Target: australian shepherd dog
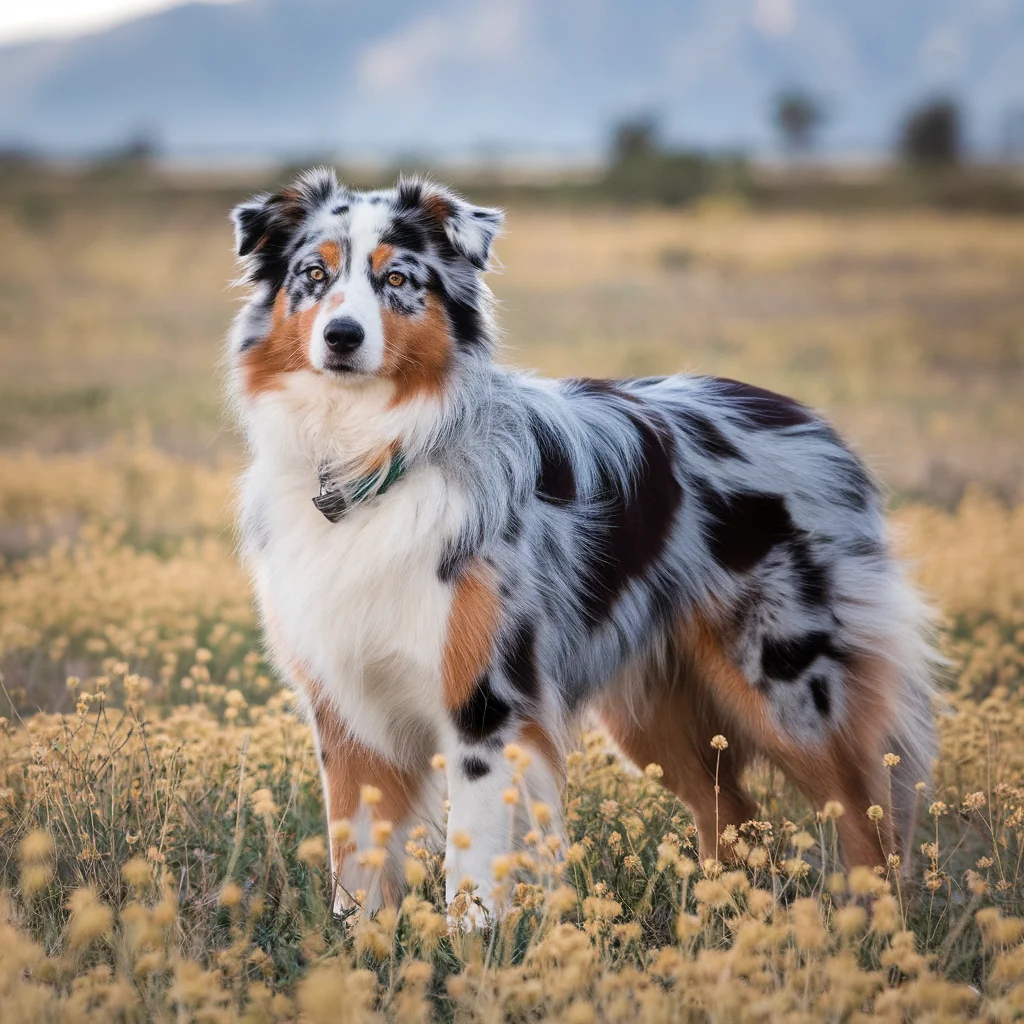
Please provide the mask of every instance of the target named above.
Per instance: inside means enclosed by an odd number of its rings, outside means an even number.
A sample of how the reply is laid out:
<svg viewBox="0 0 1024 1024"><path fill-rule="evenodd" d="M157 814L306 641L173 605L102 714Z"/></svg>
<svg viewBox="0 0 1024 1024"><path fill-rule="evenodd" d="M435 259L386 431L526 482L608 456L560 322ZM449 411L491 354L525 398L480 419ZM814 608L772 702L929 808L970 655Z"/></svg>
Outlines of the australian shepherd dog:
<svg viewBox="0 0 1024 1024"><path fill-rule="evenodd" d="M744 769L760 754L781 768L815 807L838 800L840 849L847 865L878 865L911 842L919 787L929 777L934 750L931 648L925 611L889 549L881 494L866 469L826 421L794 400L734 380L688 375L617 380L541 378L499 366L491 294L483 279L503 217L427 180L403 180L387 191L354 191L319 169L235 209L236 246L249 294L230 335L231 390L250 454L240 490L243 543L272 657L299 696L314 731L329 823L347 819L351 830L334 829L331 856L339 912L357 901L367 911L402 899L403 845L421 822L444 844L448 901L471 888L474 924L500 913L508 892L495 882L494 861L521 843L539 801L558 815L566 755L585 715L595 715L622 752L638 766L661 765L663 782L692 809L703 856L714 856L720 831L756 818L758 807L743 786ZM352 852L372 836L390 852L381 869ZM527 795L516 804L507 794L516 772Z"/></svg>

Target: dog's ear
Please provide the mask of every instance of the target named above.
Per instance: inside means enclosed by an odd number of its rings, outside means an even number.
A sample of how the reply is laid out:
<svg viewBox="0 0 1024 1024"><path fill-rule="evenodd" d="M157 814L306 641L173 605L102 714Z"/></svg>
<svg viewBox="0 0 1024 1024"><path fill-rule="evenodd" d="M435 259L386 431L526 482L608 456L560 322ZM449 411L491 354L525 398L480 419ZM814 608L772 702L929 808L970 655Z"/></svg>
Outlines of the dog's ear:
<svg viewBox="0 0 1024 1024"><path fill-rule="evenodd" d="M501 229L505 215L500 209L473 205L457 197L451 201L451 212L444 220L445 231L453 246L460 252L476 267L481 270L487 269L491 256L492 246Z"/></svg>
<svg viewBox="0 0 1024 1024"><path fill-rule="evenodd" d="M302 222L316 209L336 196L340 189L334 172L325 168L303 173L292 185L273 194L262 194L235 207L231 214L235 232L236 256L244 262L249 280L282 280L287 267L287 252L291 241Z"/></svg>
<svg viewBox="0 0 1024 1024"><path fill-rule="evenodd" d="M236 256L241 259L250 255L269 233L271 216L270 195L261 195L238 205L233 209L230 216L234 227Z"/></svg>
<svg viewBox="0 0 1024 1024"><path fill-rule="evenodd" d="M478 270L486 270L490 260L493 242L499 233L504 220L504 212L498 209L473 205L452 191L434 183L414 179L401 181L398 186L400 205L416 205L423 209L443 230L444 235L455 252L467 260Z"/></svg>

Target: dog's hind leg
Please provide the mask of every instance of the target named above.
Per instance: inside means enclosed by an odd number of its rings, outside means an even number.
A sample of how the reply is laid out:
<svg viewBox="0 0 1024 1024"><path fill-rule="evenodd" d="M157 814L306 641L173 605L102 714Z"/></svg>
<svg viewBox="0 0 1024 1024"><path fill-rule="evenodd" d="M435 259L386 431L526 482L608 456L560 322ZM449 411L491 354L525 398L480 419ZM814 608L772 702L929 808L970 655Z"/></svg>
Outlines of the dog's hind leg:
<svg viewBox="0 0 1024 1024"><path fill-rule="evenodd" d="M699 837L701 857L728 858L730 850L718 841L727 825L738 826L756 817L758 807L742 785L742 774L754 751L741 730L727 725L697 667L688 658L672 651L665 662L644 670L639 679L624 678L623 687L638 686L638 692L614 688L605 693L596 709L603 724L622 752L641 769L654 762L663 769L662 782L692 810ZM720 751L711 745L715 735L726 735L729 747Z"/></svg>
<svg viewBox="0 0 1024 1024"><path fill-rule="evenodd" d="M755 747L781 768L817 810L832 800L840 802L845 810L838 823L842 856L846 866L883 864L895 845L888 783L883 762L887 729L892 717L887 696L891 689L890 666L883 660L855 659L845 668L845 679L857 714L848 714L844 721L823 728L820 737L802 740L784 731L776 720L767 694L751 683L726 652L715 629L704 620L696 619L682 633L706 675L713 698L726 720L738 724L746 733ZM879 805L883 811L882 818L867 815L870 806Z"/></svg>

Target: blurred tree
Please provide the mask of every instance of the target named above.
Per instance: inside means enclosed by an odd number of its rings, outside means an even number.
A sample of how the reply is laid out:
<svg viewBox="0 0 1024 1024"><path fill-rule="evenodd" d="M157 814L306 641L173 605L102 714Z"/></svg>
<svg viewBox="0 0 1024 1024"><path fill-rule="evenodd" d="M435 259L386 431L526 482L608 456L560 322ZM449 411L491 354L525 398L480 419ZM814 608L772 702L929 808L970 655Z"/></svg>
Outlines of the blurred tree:
<svg viewBox="0 0 1024 1024"><path fill-rule="evenodd" d="M612 130L611 151L607 170L602 186L608 195L621 202L653 202L668 205L684 205L709 192L742 193L747 187L747 166L743 157L733 154L715 155L704 152L671 147L662 141L657 119L648 114L622 121Z"/></svg>
<svg viewBox="0 0 1024 1024"><path fill-rule="evenodd" d="M930 166L951 165L960 160L962 143L961 134L961 115L957 103L949 98L937 98L926 102L909 112L903 123L900 139L900 153L908 163Z"/></svg>
<svg viewBox="0 0 1024 1024"><path fill-rule="evenodd" d="M643 115L618 123L613 132L611 162L617 163L627 160L650 157L660 150L658 121L651 115Z"/></svg>
<svg viewBox="0 0 1024 1024"><path fill-rule="evenodd" d="M814 135L826 120L826 113L822 104L808 91L798 88L784 91L777 96L774 107L774 122L782 138L784 148L792 154L805 153L813 147Z"/></svg>

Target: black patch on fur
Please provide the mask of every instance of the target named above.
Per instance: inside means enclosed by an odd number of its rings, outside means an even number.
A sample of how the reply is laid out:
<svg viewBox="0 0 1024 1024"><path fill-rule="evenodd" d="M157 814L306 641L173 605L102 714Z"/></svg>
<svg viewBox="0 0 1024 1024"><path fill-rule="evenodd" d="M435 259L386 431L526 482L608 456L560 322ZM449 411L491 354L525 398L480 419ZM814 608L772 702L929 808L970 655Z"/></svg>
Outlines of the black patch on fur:
<svg viewBox="0 0 1024 1024"><path fill-rule="evenodd" d="M727 458L745 460L745 456L719 428L714 422L702 414L692 409L682 409L677 412L678 418L682 421L684 430L691 441L710 458L723 459Z"/></svg>
<svg viewBox="0 0 1024 1024"><path fill-rule="evenodd" d="M446 583L453 583L461 576L467 564L475 552L475 547L465 535L461 534L451 541L445 544L437 570L437 574L440 581Z"/></svg>
<svg viewBox="0 0 1024 1024"><path fill-rule="evenodd" d="M452 713L454 725L464 739L473 742L481 742L489 738L503 726L511 714L511 706L494 692L489 675L483 674L469 699L459 708Z"/></svg>
<svg viewBox="0 0 1024 1024"><path fill-rule="evenodd" d="M459 345L469 348L478 345L483 341L483 337L480 312L474 305L454 299L446 292L442 292L442 301L454 341Z"/></svg>
<svg viewBox="0 0 1024 1024"><path fill-rule="evenodd" d="M725 496L706 486L703 490L703 499L710 518L706 528L707 541L712 555L720 565L735 572L748 572L777 546L793 539L796 532L784 500L780 495L757 492L740 492Z"/></svg>
<svg viewBox="0 0 1024 1024"><path fill-rule="evenodd" d="M795 400L768 390L727 378L707 378L715 384L714 390L718 396L728 399L737 413L741 416L745 425L756 429L775 430L816 422L817 418L808 408Z"/></svg>
<svg viewBox="0 0 1024 1024"><path fill-rule="evenodd" d="M630 420L640 439L639 459L629 487L624 492L609 472L604 474L604 483L596 497L601 503L601 516L586 544L588 563L579 587L581 607L585 621L592 629L608 618L615 601L629 583L652 568L662 553L682 500L682 488L675 475L672 438L667 428L657 429L645 420L630 415ZM660 605L668 604L667 589L655 578L656 602Z"/></svg>
<svg viewBox="0 0 1024 1024"><path fill-rule="evenodd" d="M331 214L335 216L339 216L348 212L350 208L349 204L343 204L335 206L331 211Z"/></svg>
<svg viewBox="0 0 1024 1024"><path fill-rule="evenodd" d="M318 173L305 177L303 182L302 191L308 207L311 209L324 203L335 194L338 186L337 180L333 172Z"/></svg>
<svg viewBox="0 0 1024 1024"><path fill-rule="evenodd" d="M469 756L462 760L462 771L466 778L471 781L475 781L487 775L491 771L490 766L487 762L480 758L475 756Z"/></svg>
<svg viewBox="0 0 1024 1024"><path fill-rule="evenodd" d="M427 241L424 231L417 225L407 218L396 218L390 224L382 236L381 242L416 253L421 253L425 250Z"/></svg>
<svg viewBox="0 0 1024 1024"><path fill-rule="evenodd" d="M535 698L538 691L538 680L535 645L536 633L534 623L524 620L517 623L504 652L504 669L508 680L517 691L529 698Z"/></svg>
<svg viewBox="0 0 1024 1024"><path fill-rule="evenodd" d="M831 700L829 692L827 679L817 676L812 676L808 683L813 702L820 715L824 718L828 718L831 713Z"/></svg>
<svg viewBox="0 0 1024 1024"><path fill-rule="evenodd" d="M563 505L575 501L577 494L577 485L569 453L554 432L538 417L532 417L530 428L536 443L540 462L535 487L535 492L538 499L552 505Z"/></svg>
<svg viewBox="0 0 1024 1024"><path fill-rule="evenodd" d="M794 537L789 546L796 586L801 599L805 606L812 608L827 606L831 589L830 574L826 568L814 560L810 551L810 545L803 534Z"/></svg>
<svg viewBox="0 0 1024 1024"><path fill-rule="evenodd" d="M842 660L832 643L830 634L819 631L814 631L803 635L783 638L766 637L762 642L761 662L762 670L765 676L772 679L787 682L795 680L820 656L825 656L837 661Z"/></svg>
<svg viewBox="0 0 1024 1024"><path fill-rule="evenodd" d="M404 210L418 209L422 201L423 189L422 183L414 179L400 181L397 188L397 196L396 200L398 208Z"/></svg>

